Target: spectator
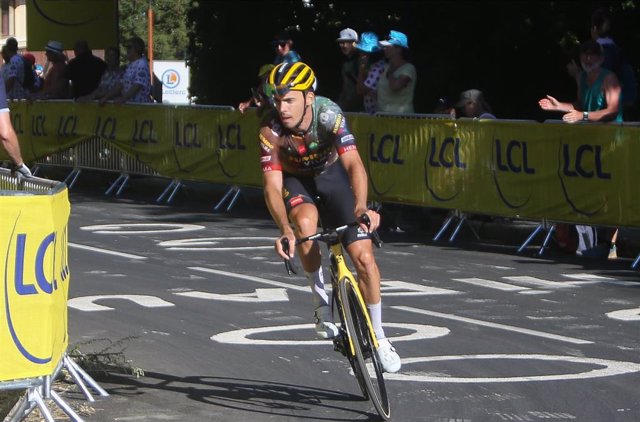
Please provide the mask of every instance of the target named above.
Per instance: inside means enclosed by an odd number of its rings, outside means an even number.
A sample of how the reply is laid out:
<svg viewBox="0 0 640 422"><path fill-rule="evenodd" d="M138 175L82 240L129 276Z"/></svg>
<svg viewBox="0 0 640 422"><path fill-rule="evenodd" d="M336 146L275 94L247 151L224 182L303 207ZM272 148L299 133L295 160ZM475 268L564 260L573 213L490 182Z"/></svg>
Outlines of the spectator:
<svg viewBox="0 0 640 422"><path fill-rule="evenodd" d="M145 56L145 48L144 41L138 37L134 37L127 43L127 56L129 63L120 82L115 84L114 88L106 94L100 100L101 105L107 101L113 99L117 103L131 102L136 103L148 103L152 102L151 94L151 84L149 64Z"/></svg>
<svg viewBox="0 0 640 422"><path fill-rule="evenodd" d="M580 45L580 58L582 70L578 77L577 100L573 103L564 103L549 95L539 101L539 105L543 110L552 111L559 111L564 113L562 120L569 123L580 121L588 121L597 122L614 120L618 122L622 122L622 115L619 103L621 90L618 80L614 73L601 67L604 59L602 46L595 41L589 40Z"/></svg>
<svg viewBox="0 0 640 422"><path fill-rule="evenodd" d="M120 66L119 52L118 48L113 46L107 48L105 51L105 55L106 69L102 75L100 82L97 88L87 95L83 96L77 98L77 101L87 101L96 100L107 94L110 91L120 82L123 75L123 72Z"/></svg>
<svg viewBox="0 0 640 422"><path fill-rule="evenodd" d="M292 50L293 42L291 38L288 34L284 33L280 33L274 37L273 44L276 54L273 65L276 65L282 63L293 63L301 61L301 57L296 51Z"/></svg>
<svg viewBox="0 0 640 422"><path fill-rule="evenodd" d="M107 67L106 62L94 55L86 40L77 40L74 46L74 51L75 57L68 62L65 73L65 78L71 81L71 93L73 98L76 98L87 95L94 91L99 85L102 75Z"/></svg>
<svg viewBox="0 0 640 422"><path fill-rule="evenodd" d="M12 168L23 176L32 176L30 169L25 164L22 159L20 147L17 136L14 129L10 118L9 109L6 96L4 80L0 74L0 142L6 151L13 164Z"/></svg>
<svg viewBox="0 0 640 422"><path fill-rule="evenodd" d="M639 118L636 105L638 86L635 71L626 58L622 50L611 37L610 33L612 25L611 17L608 11L603 8L599 8L592 13L590 31L591 39L597 42L602 46L604 59L601 67L605 68L614 72L618 79L621 89L621 97L620 102L625 120L635 120ZM577 80L580 73L580 68L573 59L567 66L568 73Z"/></svg>
<svg viewBox="0 0 640 422"><path fill-rule="evenodd" d="M350 28L346 28L339 32L339 38L336 40L342 52L346 58L341 69L341 75L342 85L339 97L337 103L343 111L362 111L362 97L357 91L358 72L359 70L358 62L359 56L355 44L358 40L358 35L356 31Z"/></svg>
<svg viewBox="0 0 640 422"><path fill-rule="evenodd" d="M22 56L24 59L23 64L29 67L29 69L31 72L33 81L30 87L27 84L26 78L28 74L25 71L25 83L23 84L26 91L31 92L37 92L42 88L43 80L37 73L37 66L39 66L42 70L42 66L36 64L36 59L34 55L30 53L26 53Z"/></svg>
<svg viewBox="0 0 640 422"><path fill-rule="evenodd" d="M497 119L492 113L492 109L484 97L484 94L479 89L470 89L461 93L459 100L456 104L456 108L461 110L459 114L460 117L464 117L482 119Z"/></svg>
<svg viewBox="0 0 640 422"><path fill-rule="evenodd" d="M359 52L359 65L357 89L358 93L363 96L364 110L370 114L374 114L377 110L377 85L386 64L385 60L381 58L380 54L381 50L379 44L377 35L372 32L366 32L361 35L361 39L355 44Z"/></svg>
<svg viewBox="0 0 640 422"><path fill-rule="evenodd" d="M378 82L377 88L378 110L383 112L406 113L414 113L413 99L416 80L417 76L415 66L408 61L406 57L408 50L408 38L404 33L393 30L390 32L388 40L380 41L385 56L388 61L383 73Z"/></svg>
<svg viewBox="0 0 640 422"><path fill-rule="evenodd" d="M261 66L258 73L259 82L257 87L251 90L252 92L252 97L246 101L240 103L238 106L239 111L242 113L249 107L254 104L258 107L260 116L266 105L267 107L268 100L264 91L264 87L266 80L269 75L271 71L275 66L271 64L266 64Z"/></svg>
<svg viewBox="0 0 640 422"><path fill-rule="evenodd" d="M66 61L66 57L64 53L63 45L60 41L50 40L45 48L45 52L48 62L45 67L44 76L43 90L37 93L30 94L28 98L33 100L44 99L61 99L68 98L68 81L65 77Z"/></svg>
<svg viewBox="0 0 640 422"><path fill-rule="evenodd" d="M434 108L434 114L445 114L449 115L451 119L455 119L457 114L455 106L452 103L447 97L442 97L437 100L436 106Z"/></svg>
<svg viewBox="0 0 640 422"><path fill-rule="evenodd" d="M5 63L2 69L2 75L4 79L6 94L7 99L15 100L16 99L23 99L27 97L27 91L24 87L25 73L23 58L18 53L18 44L16 39L12 37L7 39L5 45L2 49L2 56Z"/></svg>

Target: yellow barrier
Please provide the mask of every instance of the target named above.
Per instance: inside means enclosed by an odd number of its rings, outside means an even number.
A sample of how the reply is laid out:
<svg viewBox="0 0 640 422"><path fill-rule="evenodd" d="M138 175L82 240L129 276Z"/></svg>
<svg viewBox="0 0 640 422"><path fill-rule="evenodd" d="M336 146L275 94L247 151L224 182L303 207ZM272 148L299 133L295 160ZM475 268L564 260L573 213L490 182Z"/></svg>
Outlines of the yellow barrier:
<svg viewBox="0 0 640 422"><path fill-rule="evenodd" d="M634 194L633 181L640 179L640 167L633 162L640 149L640 127L587 124L544 124L532 122L408 119L384 116L348 115L349 124L358 141L358 148L369 173L371 199L519 218L542 219L590 224L640 227L640 206ZM259 123L255 113L190 107L129 105L111 105L38 102L32 104L18 103L12 105L12 118L19 133L25 158L31 161L89 139L97 135L121 151L135 157L161 175L181 180L192 180L240 186L261 186L256 135Z"/></svg>
<svg viewBox="0 0 640 422"><path fill-rule="evenodd" d="M38 194L22 191L0 191L0 274L1 278L0 289L0 381L38 377L52 374L62 359L67 347L67 299L70 276L67 257L67 225L70 209L66 188L63 187L53 194Z"/></svg>

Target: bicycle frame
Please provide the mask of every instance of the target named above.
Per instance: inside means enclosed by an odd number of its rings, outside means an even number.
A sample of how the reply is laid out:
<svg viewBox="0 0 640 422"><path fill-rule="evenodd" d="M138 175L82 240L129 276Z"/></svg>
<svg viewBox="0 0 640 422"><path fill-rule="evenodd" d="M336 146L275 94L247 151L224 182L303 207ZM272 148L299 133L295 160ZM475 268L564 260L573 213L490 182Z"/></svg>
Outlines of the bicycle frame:
<svg viewBox="0 0 640 422"><path fill-rule="evenodd" d="M345 311L343 305L344 302L342 297L340 297L340 290L338 287L338 283L345 279L351 284L356 295L359 305L368 312L364 312L368 329L374 342L373 346L376 350L378 347L378 341L373 328L365 302L358 285L357 281L348 267L345 260L342 246L339 241L329 243L332 283L332 293L334 300L338 300L338 308L341 313L340 318L343 326L347 326L344 324L345 318ZM349 349L351 356L355 356L355 350L353 344L352 334L348 332Z"/></svg>

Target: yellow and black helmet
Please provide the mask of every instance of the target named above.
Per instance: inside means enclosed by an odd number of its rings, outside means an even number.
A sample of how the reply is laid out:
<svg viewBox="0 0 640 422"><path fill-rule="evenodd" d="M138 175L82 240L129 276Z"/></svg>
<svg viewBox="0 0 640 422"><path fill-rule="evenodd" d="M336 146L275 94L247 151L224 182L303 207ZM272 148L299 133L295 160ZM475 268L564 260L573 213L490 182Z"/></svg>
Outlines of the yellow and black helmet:
<svg viewBox="0 0 640 422"><path fill-rule="evenodd" d="M267 80L267 90L269 90L271 95L283 96L288 92L292 90L301 91L315 90L316 84L316 79L313 70L306 64L302 62L297 62L293 63L282 63L278 65L271 71Z"/></svg>

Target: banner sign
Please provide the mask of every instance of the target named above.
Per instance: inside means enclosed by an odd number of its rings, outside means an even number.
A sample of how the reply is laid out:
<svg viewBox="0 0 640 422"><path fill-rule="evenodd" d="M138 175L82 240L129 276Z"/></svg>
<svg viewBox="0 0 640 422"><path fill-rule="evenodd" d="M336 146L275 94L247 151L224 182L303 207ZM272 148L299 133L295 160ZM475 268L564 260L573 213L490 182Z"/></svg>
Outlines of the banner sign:
<svg viewBox="0 0 640 422"><path fill-rule="evenodd" d="M68 345L67 328L67 302L70 277L67 253L67 225L70 209L66 190L50 195L32 195L16 191L15 195L0 195L0 260L1 264L0 300L0 381L4 381L49 375L53 373L64 354Z"/></svg>
<svg viewBox="0 0 640 422"><path fill-rule="evenodd" d="M631 181L640 180L640 168L632 159L640 154L640 127L615 125L546 123L491 120L462 120L407 118L355 114L346 116L369 176L370 198L382 202L394 202L517 218L540 219L588 224L640 227L640 204L633 192ZM237 111L191 106L129 105L40 102L11 104L13 122L19 135L25 160L32 161L69 148L79 142L90 142L95 135L166 177L231 185L260 187L262 183L257 137L259 122L254 109L242 114ZM82 157L76 157L76 165L82 167Z"/></svg>
<svg viewBox="0 0 640 422"><path fill-rule="evenodd" d="M62 42L65 50L72 50L76 40L86 40L92 49L104 49L110 46L117 46L117 0L27 0L26 4L27 24L27 48L32 51L40 51L44 49L50 39Z"/></svg>
<svg viewBox="0 0 640 422"><path fill-rule="evenodd" d="M185 61L171 61L153 60L153 72L155 76L162 84L162 103L167 104L189 104L190 70Z"/></svg>

